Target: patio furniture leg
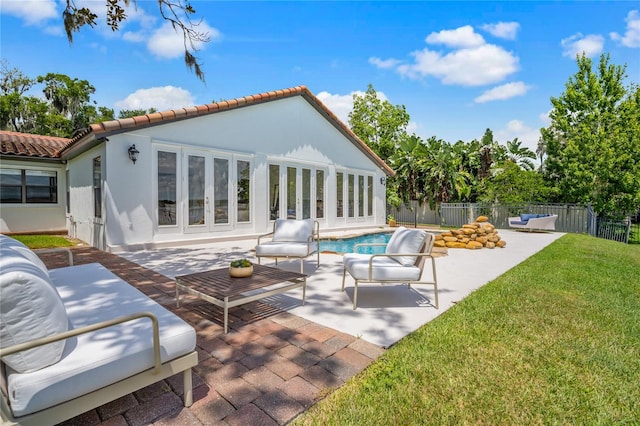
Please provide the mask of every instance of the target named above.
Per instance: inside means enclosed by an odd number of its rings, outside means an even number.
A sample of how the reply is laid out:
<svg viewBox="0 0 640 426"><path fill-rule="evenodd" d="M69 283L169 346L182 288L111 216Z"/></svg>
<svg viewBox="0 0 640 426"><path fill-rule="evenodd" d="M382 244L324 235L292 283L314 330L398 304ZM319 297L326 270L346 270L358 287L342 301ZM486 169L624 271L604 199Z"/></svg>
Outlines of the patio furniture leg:
<svg viewBox="0 0 640 426"><path fill-rule="evenodd" d="M228 307L229 298L225 296L224 301L224 305L223 309L224 311L223 315L224 333L227 334L228 330L228 315L229 305Z"/></svg>
<svg viewBox="0 0 640 426"><path fill-rule="evenodd" d="M300 260L300 273L303 274L304 272L304 265L302 257Z"/></svg>
<svg viewBox="0 0 640 426"><path fill-rule="evenodd" d="M184 400L184 406L189 407L192 405L193 401L192 377L191 367L183 372L183 378Z"/></svg>
<svg viewBox="0 0 640 426"><path fill-rule="evenodd" d="M357 296L358 284L358 280L355 280L354 292L353 309L356 310L357 306Z"/></svg>
<svg viewBox="0 0 640 426"><path fill-rule="evenodd" d="M343 291L344 293L345 287L346 270L346 267L343 268L343 273L342 286L341 291Z"/></svg>

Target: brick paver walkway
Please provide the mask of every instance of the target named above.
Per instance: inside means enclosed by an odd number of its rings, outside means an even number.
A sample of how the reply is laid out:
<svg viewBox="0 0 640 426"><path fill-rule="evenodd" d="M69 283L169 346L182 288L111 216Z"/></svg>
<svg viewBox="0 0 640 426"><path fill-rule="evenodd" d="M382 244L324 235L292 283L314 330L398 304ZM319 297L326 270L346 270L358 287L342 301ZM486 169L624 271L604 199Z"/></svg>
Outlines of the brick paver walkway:
<svg viewBox="0 0 640 426"><path fill-rule="evenodd" d="M272 307L259 301L229 310L230 330L228 334L223 334L221 309L207 303L194 301L175 307L175 281L115 255L92 248L73 248L75 264L98 262L191 324L197 332L198 366L193 370L194 402L188 409L182 406L182 381L179 375L145 388L65 422L64 425L102 425L106 426L173 425L281 425L288 423L334 389L365 368L385 350L382 348ZM40 254L49 268L66 266L66 256Z"/></svg>

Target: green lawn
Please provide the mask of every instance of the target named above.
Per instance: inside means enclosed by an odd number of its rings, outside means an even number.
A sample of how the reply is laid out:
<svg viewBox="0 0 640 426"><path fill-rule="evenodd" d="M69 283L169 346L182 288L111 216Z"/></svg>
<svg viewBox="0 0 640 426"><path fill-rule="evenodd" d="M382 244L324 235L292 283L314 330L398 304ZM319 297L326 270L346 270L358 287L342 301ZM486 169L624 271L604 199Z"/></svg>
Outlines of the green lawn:
<svg viewBox="0 0 640 426"><path fill-rule="evenodd" d="M623 244L582 235L568 234L502 276L481 288L439 317L397 343L369 367L296 420L295 424L312 425L505 424L639 424L640 417L640 246Z"/></svg>
<svg viewBox="0 0 640 426"><path fill-rule="evenodd" d="M50 248L65 247L69 247L75 245L66 238L61 236L51 235L14 235L11 237L19 241L20 241L27 246L32 249Z"/></svg>

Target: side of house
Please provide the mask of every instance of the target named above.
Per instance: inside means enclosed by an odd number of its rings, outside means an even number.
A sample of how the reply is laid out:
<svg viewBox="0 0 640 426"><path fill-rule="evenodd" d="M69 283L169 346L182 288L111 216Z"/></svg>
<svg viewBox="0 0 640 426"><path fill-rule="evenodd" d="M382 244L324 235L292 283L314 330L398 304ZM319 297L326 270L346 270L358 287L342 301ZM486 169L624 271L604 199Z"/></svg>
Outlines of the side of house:
<svg viewBox="0 0 640 426"><path fill-rule="evenodd" d="M385 224L385 178L394 172L379 158L304 87L300 87L202 106L92 125L58 152L60 167L68 181L67 227L71 235L102 249L115 251L262 234L270 231L275 218L312 218L319 221L322 229L336 229ZM128 155L133 145L138 153L135 163Z"/></svg>
<svg viewBox="0 0 640 426"><path fill-rule="evenodd" d="M65 164L56 158L56 153L69 143L70 139L32 135L27 135L11 132L1 132L0 157L0 233L63 233L67 230L66 215L67 184Z"/></svg>

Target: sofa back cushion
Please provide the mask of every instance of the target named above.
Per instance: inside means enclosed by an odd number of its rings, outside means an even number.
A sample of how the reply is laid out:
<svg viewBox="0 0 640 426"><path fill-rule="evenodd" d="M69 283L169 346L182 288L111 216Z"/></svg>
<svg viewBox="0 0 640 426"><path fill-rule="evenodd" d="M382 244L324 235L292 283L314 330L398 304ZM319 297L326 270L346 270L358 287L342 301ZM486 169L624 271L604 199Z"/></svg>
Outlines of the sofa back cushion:
<svg viewBox="0 0 640 426"><path fill-rule="evenodd" d="M277 242L307 242L313 234L313 227L314 223L312 219L295 220L291 219L276 219L274 227L274 231L272 241Z"/></svg>
<svg viewBox="0 0 640 426"><path fill-rule="evenodd" d="M65 307L57 291L51 282L48 274L26 257L19 255L20 250L13 250L4 245L1 249L0 272L0 343L5 347L60 333L68 330L68 320ZM60 341L3 357L2 361L18 372L22 373L35 371L58 362L61 357L66 342Z"/></svg>
<svg viewBox="0 0 640 426"><path fill-rule="evenodd" d="M4 235L0 235L0 249L2 257L7 256L12 256L12 252L25 258L30 261L47 275L48 275L48 269L41 259L30 249L20 241Z"/></svg>
<svg viewBox="0 0 640 426"><path fill-rule="evenodd" d="M387 245L385 253L388 254L401 253L419 253L423 246L428 233L424 231L416 229L408 229L404 227L398 227L392 235ZM417 256L393 256L392 258L404 266L410 266L416 263Z"/></svg>
<svg viewBox="0 0 640 426"><path fill-rule="evenodd" d="M549 214L521 214L520 216L520 220L524 222L526 222L530 219L536 218L540 218L550 216Z"/></svg>

